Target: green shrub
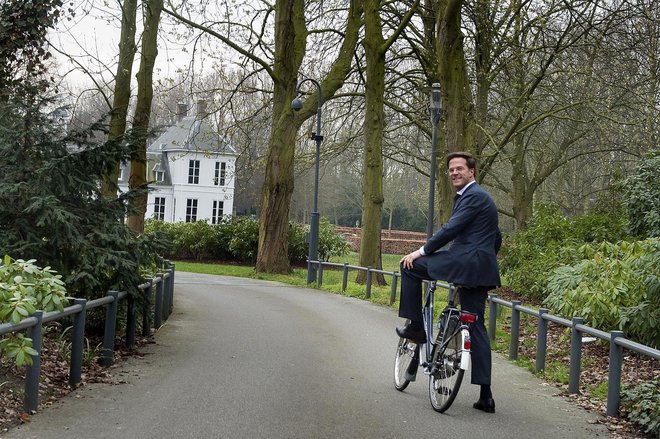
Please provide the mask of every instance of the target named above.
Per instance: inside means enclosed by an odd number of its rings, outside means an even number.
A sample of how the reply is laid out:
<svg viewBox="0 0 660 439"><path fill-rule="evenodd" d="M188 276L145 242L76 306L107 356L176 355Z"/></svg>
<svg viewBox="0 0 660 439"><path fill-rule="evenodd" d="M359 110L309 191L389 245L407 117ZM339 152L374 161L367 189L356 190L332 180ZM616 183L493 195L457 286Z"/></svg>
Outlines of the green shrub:
<svg viewBox="0 0 660 439"><path fill-rule="evenodd" d="M619 209L614 208L607 212L597 211L570 219L564 216L556 206L540 204L536 207L530 226L510 239L506 240L500 252L500 268L506 284L524 296L534 299L543 299L546 295L545 287L550 273L559 266L577 260L576 249L585 243L592 242L599 242L605 239L613 241L623 240L627 237L624 225L623 215Z"/></svg>
<svg viewBox="0 0 660 439"><path fill-rule="evenodd" d="M211 225L203 221L192 223L167 223L157 220L146 220L144 233L154 239L167 240L170 244L165 250L164 256L168 258L193 259L198 260L211 259L228 261L232 260L242 263L255 263L258 251L259 221L254 217L225 217L219 224ZM351 248L345 238L335 232L334 227L327 219L321 218L319 230L319 259L326 260L333 256L347 255ZM308 253L308 245L307 241L308 227L290 222L289 227L289 262L295 266L306 261Z"/></svg>
<svg viewBox="0 0 660 439"><path fill-rule="evenodd" d="M639 425L645 433L660 437L660 379L656 379L629 387L623 389L621 393L621 405L624 411L627 412L627 418Z"/></svg>
<svg viewBox="0 0 660 439"><path fill-rule="evenodd" d="M3 263L0 267L0 323L18 323L39 309L45 312L54 311L62 311L68 303L65 287L60 275L56 274L50 267L40 268L34 264L35 260L11 260L10 256L5 256ZM19 333L8 336L0 342L0 349L5 357L14 358L17 365L32 364L31 355L38 355L32 348L32 340Z"/></svg>
<svg viewBox="0 0 660 439"><path fill-rule="evenodd" d="M660 339L660 280L658 276L660 272L660 239L649 239L644 241L630 242L623 241L617 244L605 242L597 245L586 244L577 249L574 263L556 268L549 278L547 285L548 295L545 302L564 317L582 316L589 325L602 330L620 329L624 331L628 337L655 347Z"/></svg>
<svg viewBox="0 0 660 439"><path fill-rule="evenodd" d="M234 224L233 235L230 240L229 245L229 249L234 260L245 263L255 263L257 259L259 231L259 220L253 217L238 217Z"/></svg>
<svg viewBox="0 0 660 439"><path fill-rule="evenodd" d="M334 226L325 218L321 218L319 230L319 244L318 255L320 260L327 261L332 257L337 256L346 256L350 251L350 246L347 240L341 235L336 232Z"/></svg>
<svg viewBox="0 0 660 439"><path fill-rule="evenodd" d="M506 284L516 291L530 298L540 299L545 296L544 288L549 271L560 265L560 248L569 238L568 232L570 225L569 220L560 213L557 207L546 205L540 205L536 208L528 229L518 233L511 239L506 240L500 251L500 269L505 278Z"/></svg>
<svg viewBox="0 0 660 439"><path fill-rule="evenodd" d="M289 260L292 265L297 265L305 262L307 259L309 249L307 241L307 228L303 225L291 222L289 225L289 243L288 248Z"/></svg>
<svg viewBox="0 0 660 439"><path fill-rule="evenodd" d="M145 235L159 239L164 242L162 253L162 257L169 258L177 253L175 248L176 228L177 224L171 223L167 223L161 220L147 219L144 226L144 233Z"/></svg>
<svg viewBox="0 0 660 439"><path fill-rule="evenodd" d="M660 237L660 180L657 175L660 168L660 149L656 149L640 160L633 174L623 182L624 200L628 215L628 227L631 234L642 238L649 237Z"/></svg>
<svg viewBox="0 0 660 439"><path fill-rule="evenodd" d="M626 230L625 221L625 215L619 209L609 213L599 212L590 213L576 217L571 222L570 226L572 235L576 242L582 243L595 242L616 242L627 239L629 236Z"/></svg>
<svg viewBox="0 0 660 439"><path fill-rule="evenodd" d="M233 236L234 236L236 227L240 224L240 217L228 217L224 216L218 224L214 226L215 232L214 245L211 254L211 258L218 260L231 260L233 257L230 248L230 243Z"/></svg>

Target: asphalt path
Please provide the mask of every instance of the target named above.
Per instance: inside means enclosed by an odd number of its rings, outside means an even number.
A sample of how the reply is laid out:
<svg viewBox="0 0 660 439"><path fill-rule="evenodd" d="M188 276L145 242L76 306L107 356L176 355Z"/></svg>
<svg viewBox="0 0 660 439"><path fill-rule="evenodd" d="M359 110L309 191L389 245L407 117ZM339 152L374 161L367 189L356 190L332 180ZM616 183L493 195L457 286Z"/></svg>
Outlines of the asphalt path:
<svg viewBox="0 0 660 439"><path fill-rule="evenodd" d="M395 390L392 383L393 358L397 339L393 329L401 322L393 309L312 289L293 287L273 282L176 272L174 313L155 336L156 343L143 348L144 358L132 358L112 369L119 384L89 384L34 416L32 421L1 435L3 439L52 438L404 438L420 437L509 438L609 438L606 427L593 423L599 416L586 412L557 395L558 391L500 356L494 355L493 390L497 412L489 415L471 408L478 397L478 387L469 384L469 372L454 404L444 415L434 412L428 400L428 380L421 374L403 393Z"/></svg>

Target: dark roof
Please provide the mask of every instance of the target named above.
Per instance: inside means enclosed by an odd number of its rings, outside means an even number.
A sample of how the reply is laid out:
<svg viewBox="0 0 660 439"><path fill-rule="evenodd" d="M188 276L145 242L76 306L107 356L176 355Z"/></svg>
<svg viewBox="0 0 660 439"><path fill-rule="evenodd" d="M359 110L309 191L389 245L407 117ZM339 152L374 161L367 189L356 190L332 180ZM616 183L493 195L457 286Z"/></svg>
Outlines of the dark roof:
<svg viewBox="0 0 660 439"><path fill-rule="evenodd" d="M147 149L147 153L157 153L166 151L181 150L198 151L234 155L236 154L236 150L221 138L218 133L214 131L206 120L199 120L194 116L186 116L169 128L154 141Z"/></svg>

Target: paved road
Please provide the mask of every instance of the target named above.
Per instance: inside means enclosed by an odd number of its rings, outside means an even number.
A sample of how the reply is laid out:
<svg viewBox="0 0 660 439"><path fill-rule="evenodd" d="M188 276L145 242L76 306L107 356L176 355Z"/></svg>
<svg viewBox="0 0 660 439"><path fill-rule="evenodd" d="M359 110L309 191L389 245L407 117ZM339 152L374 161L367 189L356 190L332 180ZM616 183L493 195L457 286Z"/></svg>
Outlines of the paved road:
<svg viewBox="0 0 660 439"><path fill-rule="evenodd" d="M395 342L394 327L400 323L393 309L315 290L296 288L272 282L177 272L174 311L167 324L156 333L157 343L145 348L146 357L131 359L112 372L123 383L116 385L88 385L33 417L33 421L2 436L6 439L49 438L366 438L455 437L499 439L522 438L608 438L607 429L593 422L596 417L553 395L558 392L499 356L494 357L494 392L498 412L493 415L474 410L471 406L478 396L478 387L464 384L454 404L446 414L436 414L429 405L426 379L411 384L404 394L396 391L392 384L392 367Z"/></svg>

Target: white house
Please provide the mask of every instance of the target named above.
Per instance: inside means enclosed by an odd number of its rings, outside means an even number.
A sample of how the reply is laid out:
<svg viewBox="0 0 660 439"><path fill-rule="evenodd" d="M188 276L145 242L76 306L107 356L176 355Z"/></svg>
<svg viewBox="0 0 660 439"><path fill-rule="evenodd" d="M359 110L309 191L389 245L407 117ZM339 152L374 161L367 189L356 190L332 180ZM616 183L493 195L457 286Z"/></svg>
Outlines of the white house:
<svg viewBox="0 0 660 439"><path fill-rule="evenodd" d="M219 137L206 120L206 102L198 101L195 116L188 116L185 104L179 104L177 122L157 138L147 149L147 179L150 183L146 216L169 222L192 222L205 219L212 224L216 223L224 216L232 214L233 210L236 151ZM129 166L123 166L120 173L119 184L120 191L128 189Z"/></svg>

